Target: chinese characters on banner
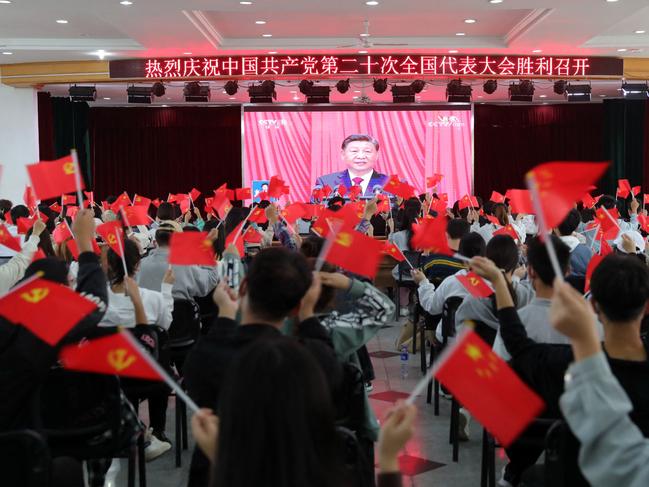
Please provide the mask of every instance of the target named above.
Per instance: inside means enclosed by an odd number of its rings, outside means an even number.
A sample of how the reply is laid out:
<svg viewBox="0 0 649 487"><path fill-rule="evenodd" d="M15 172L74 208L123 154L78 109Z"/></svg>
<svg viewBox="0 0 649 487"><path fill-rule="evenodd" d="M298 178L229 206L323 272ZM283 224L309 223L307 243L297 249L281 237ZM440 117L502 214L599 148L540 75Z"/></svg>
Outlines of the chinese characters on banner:
<svg viewBox="0 0 649 487"><path fill-rule="evenodd" d="M333 77L358 75L383 76L447 76L528 77L580 77L622 74L622 61L614 58L467 55L457 56L433 55L263 55L255 56L200 57L111 61L110 66L111 78L123 78L136 77L153 79L238 77L289 76Z"/></svg>

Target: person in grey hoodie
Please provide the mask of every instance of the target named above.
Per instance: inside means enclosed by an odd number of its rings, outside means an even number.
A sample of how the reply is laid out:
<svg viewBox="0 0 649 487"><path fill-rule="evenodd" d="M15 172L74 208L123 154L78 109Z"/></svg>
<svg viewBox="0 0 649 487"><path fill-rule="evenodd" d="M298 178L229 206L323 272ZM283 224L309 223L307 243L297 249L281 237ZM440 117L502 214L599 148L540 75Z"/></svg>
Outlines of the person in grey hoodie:
<svg viewBox="0 0 649 487"><path fill-rule="evenodd" d="M575 234L581 220L580 214L576 209L572 209L560 225L555 230L562 242L568 246L570 250L570 271L569 275L574 275L580 277L585 277L588 264L593 254L590 248L582 242Z"/></svg>

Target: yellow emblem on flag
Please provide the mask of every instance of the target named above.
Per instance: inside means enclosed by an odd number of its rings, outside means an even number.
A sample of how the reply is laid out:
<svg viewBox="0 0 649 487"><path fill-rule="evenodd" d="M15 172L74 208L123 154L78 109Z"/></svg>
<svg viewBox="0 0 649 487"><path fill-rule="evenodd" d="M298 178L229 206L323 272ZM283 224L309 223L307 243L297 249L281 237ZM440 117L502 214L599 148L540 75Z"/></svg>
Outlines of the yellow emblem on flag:
<svg viewBox="0 0 649 487"><path fill-rule="evenodd" d="M211 249L212 247L212 241L208 239L204 239L206 240L203 240L202 245L203 246L205 250Z"/></svg>
<svg viewBox="0 0 649 487"><path fill-rule="evenodd" d="M109 234L107 237L107 242L111 245L113 245L117 243L117 240L115 234Z"/></svg>
<svg viewBox="0 0 649 487"><path fill-rule="evenodd" d="M37 304L48 296L50 290L47 288L34 288L28 292L24 292L20 295L23 300L29 303L33 304Z"/></svg>
<svg viewBox="0 0 649 487"><path fill-rule="evenodd" d="M137 360L135 356L128 354L128 350L121 348L109 351L107 355L107 360L110 366L119 372L129 367Z"/></svg>
<svg viewBox="0 0 649 487"><path fill-rule="evenodd" d="M346 232L342 232L337 235L336 239L336 243L342 246L346 247L350 247L353 241L353 237L350 233Z"/></svg>
<svg viewBox="0 0 649 487"><path fill-rule="evenodd" d="M471 285L477 287L479 284L479 280L475 277L471 276L469 279Z"/></svg>
<svg viewBox="0 0 649 487"><path fill-rule="evenodd" d="M74 162L71 161L69 162L64 163L63 168L64 173L67 175L71 175L75 173L75 167Z"/></svg>

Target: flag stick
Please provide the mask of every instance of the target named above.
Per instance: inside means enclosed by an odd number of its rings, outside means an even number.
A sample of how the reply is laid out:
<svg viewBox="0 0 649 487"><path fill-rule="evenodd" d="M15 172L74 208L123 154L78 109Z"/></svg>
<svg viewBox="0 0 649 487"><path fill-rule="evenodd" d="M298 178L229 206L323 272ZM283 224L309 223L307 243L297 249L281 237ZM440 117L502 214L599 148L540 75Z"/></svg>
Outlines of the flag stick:
<svg viewBox="0 0 649 487"><path fill-rule="evenodd" d="M333 225L327 219L326 221L330 228L330 232L327 236L326 240L321 251L316 260L314 271L319 272L322 268L324 264L326 258L329 252L335 241L335 238L340 226L339 222Z"/></svg>
<svg viewBox="0 0 649 487"><path fill-rule="evenodd" d="M80 168L76 149L71 149L71 154L75 167L74 169L76 189L79 207L83 209L83 198L81 180Z"/></svg>
<svg viewBox="0 0 649 487"><path fill-rule="evenodd" d="M563 276L552 240L548 235L548 228L547 228L536 181L534 177L530 172L526 178L527 185L531 195L533 206L535 210L538 221L539 231L540 238L545 242L551 264L556 277L563 280Z"/></svg>
<svg viewBox="0 0 649 487"><path fill-rule="evenodd" d="M243 223L238 229L232 242L232 245L236 245L236 243L242 232L243 228L244 228L246 223L249 219L251 214L251 210L247 215L243 221Z"/></svg>
<svg viewBox="0 0 649 487"><path fill-rule="evenodd" d="M115 234L119 250L120 250L122 264L124 272L124 292L126 296L128 288L127 285L126 277L128 277L128 272L126 263L125 258L123 245L118 232L116 230Z"/></svg>
<svg viewBox="0 0 649 487"><path fill-rule="evenodd" d="M396 245L395 246L400 253L403 257L404 259L408 264L411 269L411 270L415 270L415 269L408 259L406 257L402 250Z"/></svg>
<svg viewBox="0 0 649 487"><path fill-rule="evenodd" d="M183 402L188 406L191 411L195 413L200 410L196 404L187 394L151 356L142 346L136 338L128 331L125 330L121 332L130 344L139 351L141 356L160 376L170 387Z"/></svg>
<svg viewBox="0 0 649 487"><path fill-rule="evenodd" d="M131 226L125 213L124 210L123 205L121 208L120 206L120 211L125 224L126 224L127 228L131 229Z"/></svg>
<svg viewBox="0 0 649 487"><path fill-rule="evenodd" d="M471 259L463 255L458 253L454 253L453 256L455 258L462 261L467 263L470 262Z"/></svg>
<svg viewBox="0 0 649 487"><path fill-rule="evenodd" d="M618 223L612 216L605 207L602 206L601 208L602 208L604 212L611 221L612 222L619 228L619 224Z"/></svg>

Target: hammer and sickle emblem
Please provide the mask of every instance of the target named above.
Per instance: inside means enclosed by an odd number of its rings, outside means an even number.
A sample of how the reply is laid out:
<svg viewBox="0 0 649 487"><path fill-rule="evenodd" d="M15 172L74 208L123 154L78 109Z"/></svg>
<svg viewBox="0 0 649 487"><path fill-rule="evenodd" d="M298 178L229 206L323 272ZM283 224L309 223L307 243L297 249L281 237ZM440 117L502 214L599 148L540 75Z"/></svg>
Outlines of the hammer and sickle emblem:
<svg viewBox="0 0 649 487"><path fill-rule="evenodd" d="M36 304L46 298L49 293L49 288L35 288L27 292L21 293L21 298L25 301L32 304Z"/></svg>
<svg viewBox="0 0 649 487"><path fill-rule="evenodd" d="M470 277L469 280L472 286L478 286L479 284L479 280L475 277Z"/></svg>
<svg viewBox="0 0 649 487"><path fill-rule="evenodd" d="M75 173L75 167L74 162L65 162L63 166L63 170L66 175L71 175Z"/></svg>
<svg viewBox="0 0 649 487"><path fill-rule="evenodd" d="M109 351L107 357L108 362L115 370L119 372L129 367L136 361L136 357L132 355L129 355L126 349L119 348Z"/></svg>
<svg viewBox="0 0 649 487"><path fill-rule="evenodd" d="M337 235L336 239L336 243L342 246L346 247L350 247L352 243L353 240L352 235L346 232L342 232Z"/></svg>
<svg viewBox="0 0 649 487"><path fill-rule="evenodd" d="M107 236L107 240L109 244L113 245L117 243L117 240L115 235L114 234L110 234Z"/></svg>
<svg viewBox="0 0 649 487"><path fill-rule="evenodd" d="M209 239L205 239L204 241L203 239L202 245L204 248L204 250L211 249L212 247L212 243Z"/></svg>

